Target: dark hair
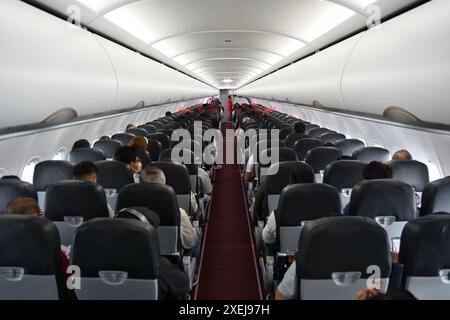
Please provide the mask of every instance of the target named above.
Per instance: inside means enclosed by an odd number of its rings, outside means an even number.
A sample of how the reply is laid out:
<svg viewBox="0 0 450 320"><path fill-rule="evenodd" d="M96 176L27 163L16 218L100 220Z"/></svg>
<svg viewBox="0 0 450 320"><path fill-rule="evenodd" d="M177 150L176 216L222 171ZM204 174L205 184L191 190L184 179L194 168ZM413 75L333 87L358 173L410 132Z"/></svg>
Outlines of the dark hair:
<svg viewBox="0 0 450 320"><path fill-rule="evenodd" d="M301 121L298 121L294 123L293 132L296 133L304 134L306 130L306 128L305 124Z"/></svg>
<svg viewBox="0 0 450 320"><path fill-rule="evenodd" d="M168 110L165 114L165 116L169 116L173 114L169 111Z"/></svg>
<svg viewBox="0 0 450 320"><path fill-rule="evenodd" d="M90 148L90 144L88 140L84 139L80 139L75 142L72 148L72 150L78 149L81 148Z"/></svg>
<svg viewBox="0 0 450 320"><path fill-rule="evenodd" d="M136 147L127 146L123 146L125 147L118 148L115 154L114 159L121 162L128 164L135 161L138 156L139 156L138 151Z"/></svg>
<svg viewBox="0 0 450 320"><path fill-rule="evenodd" d="M365 167L363 171L363 177L365 180L380 179L392 179L393 175L393 171L392 170L389 166L377 161L373 161L368 164Z"/></svg>
<svg viewBox="0 0 450 320"><path fill-rule="evenodd" d="M105 135L106 136L101 136L99 139L99 141L107 141L112 139L110 137Z"/></svg>
<svg viewBox="0 0 450 320"><path fill-rule="evenodd" d="M95 174L93 173L97 174L97 168L95 164L93 162L89 161L85 161L78 163L74 168L72 173L73 173L74 178L78 179L88 175Z"/></svg>
<svg viewBox="0 0 450 320"><path fill-rule="evenodd" d="M417 299L412 293L405 289L399 289L392 289L388 290L384 295L384 293L380 293L374 296L367 299L368 300L417 300Z"/></svg>
<svg viewBox="0 0 450 320"><path fill-rule="evenodd" d="M304 172L301 170L294 170L294 171L290 173L289 179L289 183L292 184L306 183L310 183L312 182L310 178L310 176L305 176Z"/></svg>

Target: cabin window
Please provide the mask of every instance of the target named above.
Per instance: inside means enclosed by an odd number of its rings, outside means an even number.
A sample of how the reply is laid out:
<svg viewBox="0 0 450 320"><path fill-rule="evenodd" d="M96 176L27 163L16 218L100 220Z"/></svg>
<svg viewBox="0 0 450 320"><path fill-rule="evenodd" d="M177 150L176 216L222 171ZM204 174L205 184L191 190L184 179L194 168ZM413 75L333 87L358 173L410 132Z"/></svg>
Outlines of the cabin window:
<svg viewBox="0 0 450 320"><path fill-rule="evenodd" d="M21 176L21 180L31 183L33 183L33 179L34 169L36 165L39 161L39 158L35 158L31 160L30 160L27 164L23 169Z"/></svg>
<svg viewBox="0 0 450 320"><path fill-rule="evenodd" d="M430 181L434 181L442 178L443 176L443 175L439 167L434 163L430 160L426 160L425 163L426 164L428 168Z"/></svg>
<svg viewBox="0 0 450 320"><path fill-rule="evenodd" d="M54 155L53 160L65 160L65 151L63 147L62 149L58 150L56 154Z"/></svg>

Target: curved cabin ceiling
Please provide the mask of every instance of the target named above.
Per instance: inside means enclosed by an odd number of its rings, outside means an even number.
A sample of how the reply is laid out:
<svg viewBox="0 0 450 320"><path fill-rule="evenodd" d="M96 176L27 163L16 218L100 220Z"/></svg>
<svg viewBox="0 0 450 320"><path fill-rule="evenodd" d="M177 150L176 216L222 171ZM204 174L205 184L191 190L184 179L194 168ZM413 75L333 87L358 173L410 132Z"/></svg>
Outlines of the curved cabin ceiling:
<svg viewBox="0 0 450 320"><path fill-rule="evenodd" d="M366 26L370 15L380 9L381 18L417 1L413 0L230 0L226 1L206 0L35 0L66 15L80 14L80 20L87 27L105 34L159 60L218 88L239 88L247 83Z"/></svg>

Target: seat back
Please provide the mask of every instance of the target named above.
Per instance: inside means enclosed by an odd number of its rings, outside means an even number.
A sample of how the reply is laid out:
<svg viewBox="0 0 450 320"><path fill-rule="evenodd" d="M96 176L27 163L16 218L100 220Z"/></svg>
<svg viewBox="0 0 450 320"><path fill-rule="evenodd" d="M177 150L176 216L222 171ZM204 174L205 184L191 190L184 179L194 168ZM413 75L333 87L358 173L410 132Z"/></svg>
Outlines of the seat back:
<svg viewBox="0 0 450 320"><path fill-rule="evenodd" d="M306 139L301 139L297 141L294 145L294 149L297 154L299 162L300 161L304 161L306 158L308 151L316 147L323 146L324 144L325 143L321 140L316 138L304 138Z"/></svg>
<svg viewBox="0 0 450 320"><path fill-rule="evenodd" d="M320 128L320 126L316 124L312 124L310 123L305 125L306 127L305 133L309 135L310 131L316 128Z"/></svg>
<svg viewBox="0 0 450 320"><path fill-rule="evenodd" d="M406 183L412 186L414 190L421 193L429 182L429 176L428 167L424 163L414 160L395 160L387 163L393 170L393 179L401 181Z"/></svg>
<svg viewBox="0 0 450 320"><path fill-rule="evenodd" d="M136 136L144 136L144 137L148 135L149 133L145 129L141 127L142 128L139 128L129 129L125 132L130 133Z"/></svg>
<svg viewBox="0 0 450 320"><path fill-rule="evenodd" d="M306 156L306 163L310 164L313 169L315 173L319 173L324 170L327 165L333 162L338 160L342 155L342 151L340 149L333 147L316 147L310 150L309 150Z"/></svg>
<svg viewBox="0 0 450 320"><path fill-rule="evenodd" d="M160 225L157 231L159 236L160 252L163 255L179 255L181 246L179 233L180 223L180 213L177 198L174 191L170 186L153 183L140 183L138 184L131 184L123 187L118 196L116 208L117 213L123 208L140 207L145 207L157 213L160 219Z"/></svg>
<svg viewBox="0 0 450 320"><path fill-rule="evenodd" d="M160 156L161 150L162 152L162 147L161 143L157 140L153 139L148 139L148 146L147 150L149 153L152 161L158 161Z"/></svg>
<svg viewBox="0 0 450 320"><path fill-rule="evenodd" d="M11 179L6 180L0 180L0 214L4 213L9 203L13 201L18 198L27 197L34 198L37 202L38 198L37 193L33 185L23 181L19 180Z"/></svg>
<svg viewBox="0 0 450 320"><path fill-rule="evenodd" d="M42 217L19 215L0 215L0 300L56 300L64 298L64 287L63 272L61 262L61 256L60 241L57 229L53 223Z"/></svg>
<svg viewBox="0 0 450 320"><path fill-rule="evenodd" d="M311 137L318 138L324 134L330 133L334 132L333 131L327 128L319 127L318 128L314 128L309 131L308 133Z"/></svg>
<svg viewBox="0 0 450 320"><path fill-rule="evenodd" d="M75 290L79 300L158 300L159 252L158 236L152 225L129 219L114 219L98 218L90 221L79 227L75 233L72 251L71 264L79 266L82 271L81 276L81 288Z"/></svg>
<svg viewBox="0 0 450 320"><path fill-rule="evenodd" d="M171 147L171 143L170 136L161 132L156 132L158 133L154 133L147 135L147 139L151 139L159 141L161 143L162 149L166 149Z"/></svg>
<svg viewBox="0 0 450 320"><path fill-rule="evenodd" d="M102 151L107 159L113 159L115 154L117 150L118 149L124 145L119 140L109 139L111 140L100 141L96 141L93 146L93 148Z"/></svg>
<svg viewBox="0 0 450 320"><path fill-rule="evenodd" d="M135 137L135 135L131 133L117 133L112 136L111 139L120 141L123 145L124 146L128 146L130 140Z"/></svg>
<svg viewBox="0 0 450 320"><path fill-rule="evenodd" d="M450 177L444 177L446 178L436 180L429 183L424 189L422 194L420 215L422 216L431 214L439 212L443 212L450 213Z"/></svg>
<svg viewBox="0 0 450 320"><path fill-rule="evenodd" d="M379 271L379 285L382 292L386 292L391 272L391 263L388 238L385 231L373 220L362 217L329 217L306 223L301 232L298 244L299 252L296 259L296 273L300 299L307 300L354 300L358 291L367 288L368 283L372 285L370 278L375 271Z"/></svg>
<svg viewBox="0 0 450 320"><path fill-rule="evenodd" d="M360 149L365 147L365 145L363 141L356 139L343 139L345 140L340 140L335 143L335 146L340 149L345 156L352 156L354 152Z"/></svg>
<svg viewBox="0 0 450 320"><path fill-rule="evenodd" d="M77 148L79 149L72 150L69 154L68 158L69 162L73 164L77 164L84 161L88 161L95 162L99 161L106 160L106 158L105 154L101 151L96 149L90 148Z"/></svg>
<svg viewBox="0 0 450 320"><path fill-rule="evenodd" d="M302 226L302 222L313 220L323 217L336 216L340 215L341 211L341 205L339 195L337 191L334 187L324 184L296 184L285 187L281 193L278 208L275 214L277 230L277 241L279 244L280 252L284 254L294 254L297 248L298 238Z"/></svg>
<svg viewBox="0 0 450 320"><path fill-rule="evenodd" d="M347 139L345 138L347 137L343 134L339 133L326 133L320 136L320 139L324 141L324 143L330 143L334 144L339 141Z"/></svg>
<svg viewBox="0 0 450 320"><path fill-rule="evenodd" d="M352 157L356 160L362 161L368 163L374 161L378 161L384 163L390 160L390 152L386 149L379 147L365 147L357 150L353 153Z"/></svg>
<svg viewBox="0 0 450 320"><path fill-rule="evenodd" d="M309 136L305 134L297 133L292 133L286 137L284 142L285 142L286 147L291 148L293 148L295 144L298 140L306 138L309 138Z"/></svg>
<svg viewBox="0 0 450 320"><path fill-rule="evenodd" d="M399 262L404 265L404 287L412 293L417 299L450 300L450 215L444 214L438 215L431 215L408 222L403 231L400 244Z"/></svg>
<svg viewBox="0 0 450 320"><path fill-rule="evenodd" d="M140 125L137 127L143 129L147 131L147 134L150 134L156 132L157 130L156 126L149 124L142 124L144 125Z"/></svg>
<svg viewBox="0 0 450 320"><path fill-rule="evenodd" d="M47 187L52 184L56 183L60 181L72 179L73 175L73 171L74 165L67 161L57 160L48 160L40 162L35 166L34 171L33 180L33 184L37 192L38 199L40 208L45 210L45 198Z"/></svg>

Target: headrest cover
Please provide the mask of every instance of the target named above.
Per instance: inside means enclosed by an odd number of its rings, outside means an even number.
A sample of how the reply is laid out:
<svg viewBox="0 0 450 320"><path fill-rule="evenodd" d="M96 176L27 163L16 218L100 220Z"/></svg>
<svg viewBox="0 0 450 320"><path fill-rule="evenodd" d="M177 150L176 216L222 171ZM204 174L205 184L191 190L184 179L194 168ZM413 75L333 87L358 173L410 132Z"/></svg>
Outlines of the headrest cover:
<svg viewBox="0 0 450 320"><path fill-rule="evenodd" d="M63 181L49 186L46 195L45 216L52 221L64 221L64 217L69 216L82 216L85 221L98 217L107 217L109 216L105 193L102 186L90 182L82 181Z"/></svg>
<svg viewBox="0 0 450 320"><path fill-rule="evenodd" d="M54 160L49 160L40 162L35 166L33 178L33 184L37 191L46 191L48 185L56 183L63 180L68 180L72 179L72 175L74 166L70 162L66 161Z"/></svg>
<svg viewBox="0 0 450 320"><path fill-rule="evenodd" d="M352 188L356 184L363 181L363 171L367 164L365 162L354 160L340 160L329 164L325 169L323 182L327 184L332 185L340 191L343 189Z"/></svg>
<svg viewBox="0 0 450 320"><path fill-rule="evenodd" d="M33 198L37 200L37 194L34 186L26 182L19 180L7 179L9 180L0 180L0 214L4 213L9 203L18 198L29 197Z"/></svg>
<svg viewBox="0 0 450 320"><path fill-rule="evenodd" d="M404 276L429 277L438 277L441 269L450 269L450 215L445 214L439 215L431 215L410 221L403 229L400 245L399 262L405 265Z"/></svg>
<svg viewBox="0 0 450 320"><path fill-rule="evenodd" d="M294 150L296 151L299 161L301 161L305 160L308 151L316 147L323 146L324 144L325 143L321 140L316 138L304 138L306 139L301 139L296 142L294 146Z"/></svg>
<svg viewBox="0 0 450 320"><path fill-rule="evenodd" d="M96 149L88 148L77 148L79 149L72 150L69 154L69 162L76 164L85 161L98 162L96 161L106 160L106 157L102 151Z"/></svg>
<svg viewBox="0 0 450 320"><path fill-rule="evenodd" d="M405 183L389 179L382 179L378 180L369 180L363 181L354 186L351 197L349 211L351 215L364 216L372 218L379 216L395 216L397 221L406 221L413 219L417 216L415 201L415 196L412 187Z"/></svg>
<svg viewBox="0 0 450 320"><path fill-rule="evenodd" d="M390 160L390 152L386 149L378 147L367 147L356 150L353 154L352 157L356 160L358 160L363 161L368 163L374 161L378 161L384 163Z"/></svg>
<svg viewBox="0 0 450 320"><path fill-rule="evenodd" d="M101 185L104 188L120 190L124 186L134 182L133 174L129 166L122 162L113 160L112 161L106 160L104 161L96 162L97 172L97 183Z"/></svg>
<svg viewBox="0 0 450 320"><path fill-rule="evenodd" d="M189 172L185 165L166 162L158 162L156 163L152 163L152 166L158 167L163 171L166 178L166 184L172 187L177 195L190 194L191 190L191 186L189 176Z"/></svg>
<svg viewBox="0 0 450 320"><path fill-rule="evenodd" d="M130 140L135 137L135 135L130 133L117 133L119 134L115 134L110 138L112 139L120 141L124 146L128 146Z"/></svg>
<svg viewBox="0 0 450 320"><path fill-rule="evenodd" d="M333 162L338 160L342 155L342 151L340 149L333 147L316 147L308 151L306 158L306 162L311 165L316 173L318 173L322 170L324 170L327 165Z"/></svg>
<svg viewBox="0 0 450 320"><path fill-rule="evenodd" d="M121 209L131 207L145 207L155 212L159 215L161 226L179 226L180 222L179 218L180 214L177 199L173 189L170 186L153 183L140 183L138 184L131 184L124 187L119 193L116 206L116 212L119 212Z"/></svg>
<svg viewBox="0 0 450 320"><path fill-rule="evenodd" d="M118 149L123 146L122 142L118 141L120 140L116 140L110 139L112 140L100 141L96 141L93 146L94 149L101 150L107 158L113 159L115 154L117 150Z"/></svg>
<svg viewBox="0 0 450 320"><path fill-rule="evenodd" d="M445 212L450 213L450 176L445 178L441 179L430 182L424 189L422 195L421 214L422 216L439 212Z"/></svg>
<svg viewBox="0 0 450 320"><path fill-rule="evenodd" d="M154 279L158 277L159 273L159 244L157 235L155 229L151 225L129 219L121 219L99 218L87 222L78 227L74 236L74 243L72 249L71 263L80 266L83 277L94 278L99 278L99 271L105 271L109 270L118 271L124 271L128 273L128 279Z"/></svg>
<svg viewBox="0 0 450 320"><path fill-rule="evenodd" d="M360 149L365 147L365 143L361 141L356 139L346 139L344 140L336 141L335 146L338 148L343 152L343 155L348 156L352 156L354 152Z"/></svg>
<svg viewBox="0 0 450 320"><path fill-rule="evenodd" d="M341 206L339 194L334 187L324 184L296 184L285 187L281 193L277 213L276 211L277 222L277 226L300 226L302 221L307 221L329 216L336 216L341 214Z"/></svg>
<svg viewBox="0 0 450 320"><path fill-rule="evenodd" d="M384 229L371 219L360 217L327 217L305 224L301 232L298 246L299 250L297 258L296 270L298 279L331 279L334 272L344 272L357 271L361 272L361 277L367 279L373 274L368 272L368 267L374 265L380 268L382 278L389 277L391 270L390 247L388 238Z"/></svg>
<svg viewBox="0 0 450 320"><path fill-rule="evenodd" d="M304 179L304 183L315 183L315 178L314 173L310 165L302 162L294 161L288 161L275 164L270 167L268 171L268 175L266 177L266 188L267 194L280 194L284 187L286 187L289 183L291 174L296 171L300 171L301 175ZM276 174L271 174L271 172L276 172Z"/></svg>
<svg viewBox="0 0 450 320"><path fill-rule="evenodd" d="M429 177L428 168L425 164L415 160L395 160L388 163L388 165L392 168L393 172L393 178L400 181L404 182L414 187L415 191L422 192L427 184L429 183Z"/></svg>

